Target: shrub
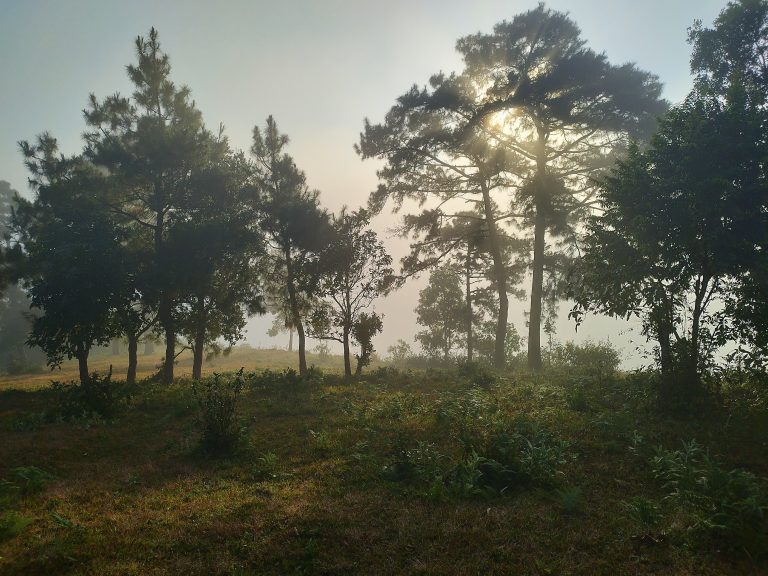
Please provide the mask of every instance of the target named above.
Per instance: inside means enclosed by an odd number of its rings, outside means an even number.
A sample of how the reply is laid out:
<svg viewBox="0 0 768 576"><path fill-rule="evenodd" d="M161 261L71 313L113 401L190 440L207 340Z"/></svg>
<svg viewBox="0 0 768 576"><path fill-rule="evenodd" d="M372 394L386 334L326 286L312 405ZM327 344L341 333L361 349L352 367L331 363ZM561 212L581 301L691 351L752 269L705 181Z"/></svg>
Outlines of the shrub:
<svg viewBox="0 0 768 576"><path fill-rule="evenodd" d="M46 471L34 466L27 466L23 467L18 467L13 469L13 474L17 480L16 483L20 485L21 489L24 493L33 493L41 491L50 483L55 480L55 476Z"/></svg>
<svg viewBox="0 0 768 576"><path fill-rule="evenodd" d="M0 543L11 539L21 534L26 527L32 522L32 519L24 516L16 511L7 511L0 513Z"/></svg>
<svg viewBox="0 0 768 576"><path fill-rule="evenodd" d="M485 389L488 389L496 383L497 379L496 375L487 367L479 363L464 361L459 364L458 371L460 376L467 379L471 385Z"/></svg>
<svg viewBox="0 0 768 576"><path fill-rule="evenodd" d="M108 419L115 417L124 407L126 396L124 387L117 383L113 383L111 379L112 374L111 370L103 377L94 372L90 377L87 383L71 382L67 383L55 381L51 383L51 388L54 392L55 404L48 414L49 419L62 418L66 420L72 420L82 418L92 418L96 416Z"/></svg>
<svg viewBox="0 0 768 576"><path fill-rule="evenodd" d="M726 470L695 441L683 445L682 449L673 451L658 449L651 462L654 475L661 482L669 501L678 507L681 515L687 519L687 527L691 532L704 534L716 538L730 548L744 550L754 556L768 553L768 488L765 481L746 471L739 469Z"/></svg>
<svg viewBox="0 0 768 576"><path fill-rule="evenodd" d="M569 515L576 515L582 512L586 504L581 488L573 486L569 486L555 491L555 496L560 507L564 514Z"/></svg>
<svg viewBox="0 0 768 576"><path fill-rule="evenodd" d="M232 376L226 376L216 373L198 383L193 384L193 392L199 408L199 420L202 431L201 438L201 444L204 450L211 453L225 453L231 451L240 439L241 433L237 417L237 404L244 385L243 368Z"/></svg>
<svg viewBox="0 0 768 576"><path fill-rule="evenodd" d="M620 357L618 352L609 342L602 342L596 343L588 341L581 344L570 342L563 344L556 344L552 349L545 352L545 359L551 368L559 369L567 371L569 375L587 376L602 384L607 380L614 377L620 363Z"/></svg>

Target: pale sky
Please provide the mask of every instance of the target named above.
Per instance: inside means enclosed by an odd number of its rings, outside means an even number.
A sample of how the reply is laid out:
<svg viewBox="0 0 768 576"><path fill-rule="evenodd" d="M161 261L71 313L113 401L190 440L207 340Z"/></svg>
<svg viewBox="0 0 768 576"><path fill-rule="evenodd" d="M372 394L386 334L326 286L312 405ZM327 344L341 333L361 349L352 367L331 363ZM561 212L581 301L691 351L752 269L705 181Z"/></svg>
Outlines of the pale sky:
<svg viewBox="0 0 768 576"><path fill-rule="evenodd" d="M170 55L175 83L188 85L210 128L223 123L234 148L249 149L252 128L272 113L282 131L291 137L289 149L311 186L321 190L324 205L335 211L345 204L355 207L365 204L369 192L376 187L375 162L359 160L353 149L366 116L377 123L411 83L425 84L431 74L461 68L453 46L459 37L478 32L490 32L493 24L536 6L536 0L393 0L195 1L68 1L0 0L0 179L27 194L26 175L16 143L47 130L57 137L65 153L75 153L81 148L82 114L90 91L101 97L117 92L131 93L124 66L134 62L134 39L156 26L163 49ZM571 13L592 49L605 52L613 63L633 62L658 75L665 86L664 97L676 103L690 90L688 29L697 18L709 25L726 4L726 0L551 0L546 6ZM410 342L417 328L413 311L423 279L412 282L376 306L385 315L384 332L374 343L381 354L400 336ZM557 328L559 339L612 339L630 356L634 351L624 322L589 318L577 335L563 313ZM265 335L268 318L251 321L247 340L258 347L276 343ZM526 333L523 316L527 303L512 301L510 317L520 333ZM397 260L407 251L407 242L385 236L385 243ZM376 219L376 229L384 235L394 219L389 213ZM643 342L637 333L632 341Z"/></svg>

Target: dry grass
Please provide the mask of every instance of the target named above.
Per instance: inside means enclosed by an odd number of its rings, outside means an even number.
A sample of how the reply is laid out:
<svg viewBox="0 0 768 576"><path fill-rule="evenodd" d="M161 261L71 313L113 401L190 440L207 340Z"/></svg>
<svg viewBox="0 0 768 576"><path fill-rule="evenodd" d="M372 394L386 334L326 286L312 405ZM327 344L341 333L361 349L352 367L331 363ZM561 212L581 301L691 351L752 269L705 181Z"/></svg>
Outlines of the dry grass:
<svg viewBox="0 0 768 576"><path fill-rule="evenodd" d="M762 573L748 559L709 548L696 549L668 539L655 544L641 540L642 530L623 512L622 503L635 495L658 496L645 464L628 450L630 433L638 428L650 442L671 443L692 435L726 457L754 425L733 421L670 425L645 414L627 412L609 400L587 413L569 410L554 387L522 377L506 378L486 394L507 416L531 416L570 442L573 458L565 468L562 484L581 487L586 501L581 513L566 515L551 490L532 489L493 499L430 498L422 485L388 481L381 473L398 443L432 442L447 454L456 448L434 415L445 394L466 389L454 375L431 373L350 384L331 378L307 386L250 388L241 401L241 419L248 425L247 439L237 452L225 458L204 457L197 449L199 435L190 385L183 380L169 388L145 385L134 395L130 406L117 420L43 423L33 418L52 402L52 394L30 378L17 391L8 379L0 396L0 476L12 480L14 467L35 465L53 473L57 479L38 492L23 496L13 506L32 523L0 546L0 574L187 575L236 574L461 574L708 575ZM765 474L768 448L756 442L736 452L741 463ZM232 356L209 371L245 363L245 356ZM259 458L274 453L270 468ZM275 355L268 363L279 367L283 357Z"/></svg>

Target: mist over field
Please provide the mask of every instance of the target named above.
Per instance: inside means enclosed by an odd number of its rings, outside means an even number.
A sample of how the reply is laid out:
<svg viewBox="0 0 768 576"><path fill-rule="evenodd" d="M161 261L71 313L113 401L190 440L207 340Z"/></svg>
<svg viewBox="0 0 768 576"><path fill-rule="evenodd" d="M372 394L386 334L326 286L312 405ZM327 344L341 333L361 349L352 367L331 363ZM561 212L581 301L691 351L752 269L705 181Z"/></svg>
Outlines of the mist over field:
<svg viewBox="0 0 768 576"><path fill-rule="evenodd" d="M276 574L513 574L707 575L768 574L768 0L729 0L374 1L62 2L35 0L0 5L0 472L0 574Z"/></svg>

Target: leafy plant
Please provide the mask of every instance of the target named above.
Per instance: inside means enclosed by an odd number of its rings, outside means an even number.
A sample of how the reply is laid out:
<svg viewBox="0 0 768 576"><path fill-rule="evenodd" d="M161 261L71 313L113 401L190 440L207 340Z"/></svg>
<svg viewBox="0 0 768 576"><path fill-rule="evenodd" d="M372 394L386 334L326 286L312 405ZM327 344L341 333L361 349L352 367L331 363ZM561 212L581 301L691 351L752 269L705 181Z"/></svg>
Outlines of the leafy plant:
<svg viewBox="0 0 768 576"><path fill-rule="evenodd" d="M235 375L230 377L215 373L211 376L193 385L193 393L199 407L199 422L202 430L201 443L204 450L211 453L224 453L229 452L235 447L241 436L242 431L239 425L237 415L237 406L244 384L243 369L241 368Z"/></svg>
<svg viewBox="0 0 768 576"><path fill-rule="evenodd" d="M6 511L0 514L0 543L11 539L21 534L24 530L33 520L15 511Z"/></svg>
<svg viewBox="0 0 768 576"><path fill-rule="evenodd" d="M586 504L582 489L575 486L569 486L555 491L555 495L558 503L562 511L567 515L575 515L582 512Z"/></svg>
<svg viewBox="0 0 768 576"><path fill-rule="evenodd" d="M681 515L687 519L687 529L694 533L701 533L716 538L730 548L744 550L754 556L768 553L768 488L766 481L749 472L739 469L726 470L695 441L683 444L682 449L671 451L659 448L651 461L653 472L667 494L667 499L678 508Z"/></svg>

